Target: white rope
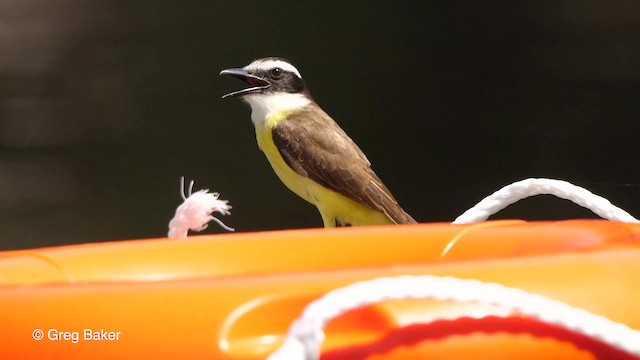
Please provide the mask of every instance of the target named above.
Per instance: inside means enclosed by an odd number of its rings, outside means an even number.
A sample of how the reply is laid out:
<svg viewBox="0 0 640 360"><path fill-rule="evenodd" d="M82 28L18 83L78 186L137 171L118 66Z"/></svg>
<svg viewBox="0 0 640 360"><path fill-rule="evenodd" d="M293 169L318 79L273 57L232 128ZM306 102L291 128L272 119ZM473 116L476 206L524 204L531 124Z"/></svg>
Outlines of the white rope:
<svg viewBox="0 0 640 360"><path fill-rule="evenodd" d="M355 283L332 291L311 303L305 308L301 317L294 322L283 345L267 358L271 360L319 360L320 347L324 340L324 328L331 319L354 309L388 300L423 299L481 304L501 307L549 324L555 325L600 341L636 356L640 356L640 332L623 325L564 303L518 289L506 287L498 284L447 277L425 276L406 276L390 278L382 278Z"/></svg>
<svg viewBox="0 0 640 360"><path fill-rule="evenodd" d="M583 188L565 181L541 178L529 178L506 186L487 197L455 219L454 224L463 224L474 223L484 221L490 216L496 213L506 207L520 200L530 196L545 194L554 195L563 199L569 200L592 211L600 217L613 221L636 223L640 221L625 211L615 206L605 198L598 196Z"/></svg>
<svg viewBox="0 0 640 360"><path fill-rule="evenodd" d="M330 292L307 306L299 319L294 322L282 346L267 359L272 360L317 360L324 337L324 328L331 319L354 309L388 300L419 299L474 303L485 305L499 306L549 324L555 325L600 341L636 356L640 356L640 332L570 305L535 294L493 283L426 275L422 276L405 276L393 278L382 278L359 282ZM495 192L458 217L453 223L460 224L480 222L511 204L530 196L548 194L569 200L592 211L603 218L613 221L640 223L640 221L607 200L569 182L551 179L533 178L513 183Z"/></svg>

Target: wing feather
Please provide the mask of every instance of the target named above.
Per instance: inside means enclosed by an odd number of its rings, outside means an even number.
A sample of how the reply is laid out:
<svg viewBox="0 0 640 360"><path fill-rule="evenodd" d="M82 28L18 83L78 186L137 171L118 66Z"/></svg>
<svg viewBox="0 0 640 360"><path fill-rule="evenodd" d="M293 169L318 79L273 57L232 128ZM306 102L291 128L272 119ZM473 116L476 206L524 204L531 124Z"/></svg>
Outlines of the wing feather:
<svg viewBox="0 0 640 360"><path fill-rule="evenodd" d="M310 104L306 109L293 114L276 125L272 132L273 139L281 155L287 164L298 174L309 178L324 186L353 200L383 213L395 223L415 223L416 221L401 208L389 190L371 168L370 162L361 150L331 118L315 104Z"/></svg>

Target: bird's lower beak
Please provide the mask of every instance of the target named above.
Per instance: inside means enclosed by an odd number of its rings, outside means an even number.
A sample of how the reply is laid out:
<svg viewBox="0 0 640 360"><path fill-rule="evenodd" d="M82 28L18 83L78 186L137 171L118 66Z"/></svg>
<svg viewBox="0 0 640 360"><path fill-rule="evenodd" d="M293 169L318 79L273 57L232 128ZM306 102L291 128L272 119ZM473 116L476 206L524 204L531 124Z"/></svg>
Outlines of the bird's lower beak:
<svg viewBox="0 0 640 360"><path fill-rule="evenodd" d="M248 83L251 87L233 92L224 95L222 98L235 97L260 92L270 86L269 82L263 78L249 73L245 69L241 68L234 68L230 69L226 69L220 72L220 75L230 75L237 78L242 80Z"/></svg>

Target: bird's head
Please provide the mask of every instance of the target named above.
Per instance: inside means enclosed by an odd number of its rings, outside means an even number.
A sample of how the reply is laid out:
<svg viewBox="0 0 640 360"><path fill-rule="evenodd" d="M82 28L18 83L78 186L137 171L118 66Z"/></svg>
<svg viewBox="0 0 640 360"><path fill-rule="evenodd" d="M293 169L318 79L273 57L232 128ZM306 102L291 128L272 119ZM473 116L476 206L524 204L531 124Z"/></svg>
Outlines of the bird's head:
<svg viewBox="0 0 640 360"><path fill-rule="evenodd" d="M272 114L281 111L290 111L304 107L313 101L299 72L290 62L282 58L270 57L256 60L244 67L228 69L221 71L220 75L230 75L246 82L250 87L226 94L222 98L240 97L252 107L252 121L256 124L262 122Z"/></svg>
<svg viewBox="0 0 640 360"><path fill-rule="evenodd" d="M245 81L251 87L229 93L223 96L223 98L240 96L244 97L256 94L265 95L283 93L288 93L292 94L299 93L301 94L306 92L305 83L299 71L288 61L282 58L268 57L269 58L258 59L246 66L241 68L232 68L221 71L220 75L229 75Z"/></svg>

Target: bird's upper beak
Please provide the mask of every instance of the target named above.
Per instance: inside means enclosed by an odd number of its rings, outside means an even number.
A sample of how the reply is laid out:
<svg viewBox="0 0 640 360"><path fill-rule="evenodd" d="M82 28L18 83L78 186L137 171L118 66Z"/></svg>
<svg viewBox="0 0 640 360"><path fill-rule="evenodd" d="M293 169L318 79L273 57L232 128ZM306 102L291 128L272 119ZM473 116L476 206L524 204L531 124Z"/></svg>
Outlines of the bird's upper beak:
<svg viewBox="0 0 640 360"><path fill-rule="evenodd" d="M250 73L246 70L242 68L233 68L229 69L221 70L220 75L230 75L242 80L251 85L251 87L226 94L221 98L235 97L260 92L270 86L270 83L265 79L261 77L254 75Z"/></svg>

